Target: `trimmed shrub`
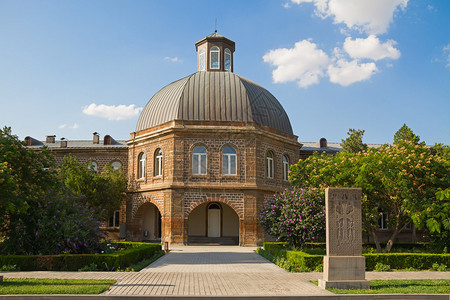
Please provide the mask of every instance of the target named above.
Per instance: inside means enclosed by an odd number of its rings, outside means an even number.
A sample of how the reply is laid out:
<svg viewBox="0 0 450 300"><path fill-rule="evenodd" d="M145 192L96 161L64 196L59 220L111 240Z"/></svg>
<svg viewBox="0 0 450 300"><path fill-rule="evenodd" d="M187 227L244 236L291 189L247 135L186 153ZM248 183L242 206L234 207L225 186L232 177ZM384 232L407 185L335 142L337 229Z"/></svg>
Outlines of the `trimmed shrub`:
<svg viewBox="0 0 450 300"><path fill-rule="evenodd" d="M434 263L449 265L450 261L450 254L441 254L419 253L370 253L362 255L366 257L366 270L370 271L375 269L376 264L379 263L386 265L390 265L392 269L401 269L414 268L419 270L423 270L430 269Z"/></svg>
<svg viewBox="0 0 450 300"><path fill-rule="evenodd" d="M137 243L117 243L124 249L111 254L71 254L49 255L18 255L0 256L0 265L16 265L20 270L25 271L76 271L82 268L93 264L97 265L97 270L102 271L111 271L119 268L123 269L144 259L152 257L154 253L161 250L161 244Z"/></svg>

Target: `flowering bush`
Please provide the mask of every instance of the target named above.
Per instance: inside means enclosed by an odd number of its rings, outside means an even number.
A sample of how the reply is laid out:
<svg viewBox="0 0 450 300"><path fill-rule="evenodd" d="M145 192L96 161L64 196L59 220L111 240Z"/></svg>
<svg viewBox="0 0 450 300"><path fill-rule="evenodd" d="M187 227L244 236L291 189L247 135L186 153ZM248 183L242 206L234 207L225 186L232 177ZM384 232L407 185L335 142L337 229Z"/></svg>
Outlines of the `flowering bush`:
<svg viewBox="0 0 450 300"><path fill-rule="evenodd" d="M297 247L301 247L307 242L315 242L323 238L325 234L325 211L323 195L320 195L317 190L311 189L294 188L293 190L286 190L273 196L265 201L259 213L259 220L262 227L267 233L275 237L280 241L285 242Z"/></svg>

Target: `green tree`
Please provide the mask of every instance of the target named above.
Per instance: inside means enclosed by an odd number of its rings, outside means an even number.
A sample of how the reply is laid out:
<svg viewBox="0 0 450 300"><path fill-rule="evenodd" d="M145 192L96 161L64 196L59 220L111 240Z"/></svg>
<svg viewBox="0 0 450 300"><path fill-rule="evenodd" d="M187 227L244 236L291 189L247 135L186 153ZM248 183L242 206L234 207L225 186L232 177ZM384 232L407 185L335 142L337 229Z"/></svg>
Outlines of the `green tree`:
<svg viewBox="0 0 450 300"><path fill-rule="evenodd" d="M409 128L406 124L402 124L404 125L394 134L394 144L396 144L403 140L404 141L409 141L413 143L414 144L418 144L420 140L420 137L414 134L414 133L411 128Z"/></svg>
<svg viewBox="0 0 450 300"><path fill-rule="evenodd" d="M344 152L351 153L355 153L363 151L367 149L367 144L362 143L362 138L364 134L365 130L353 129L349 129L348 134L347 132L348 137L344 140L343 138L341 141L342 151Z"/></svg>
<svg viewBox="0 0 450 300"><path fill-rule="evenodd" d="M119 170L114 170L109 164L99 173L94 170L90 161L84 164L79 162L76 157L70 155L65 157L59 170L59 174L66 187L75 195L84 196L83 201L87 202L89 207L93 208L99 215L103 219L109 217L114 211L119 209L121 201L124 199L124 193L126 192L127 182L126 176Z"/></svg>
<svg viewBox="0 0 450 300"><path fill-rule="evenodd" d="M342 152L334 156L323 154L315 154L307 159L292 166L290 178L293 185L323 189L329 186L338 187L361 187L363 191L362 207L364 229L374 238L378 251L382 252L376 234L378 227L377 221L380 216L381 211L389 214L388 223L393 230L384 252L390 252L397 236L412 220L419 227L423 227L427 216L426 211L438 203L435 194L439 188L446 188L450 183L450 168L441 158L432 155L430 150L424 145L416 145L409 141L402 141L393 145L384 145L378 149L370 148L366 151L355 153Z"/></svg>
<svg viewBox="0 0 450 300"><path fill-rule="evenodd" d="M11 254L56 254L66 251L74 253L94 252L100 247L101 234L99 226L92 217L94 212L89 210L75 202L73 197L67 194L55 170L55 163L53 155L45 148L40 151L35 151L28 148L12 133L10 128L5 127L0 133L0 230L3 240L0 244L0 253Z"/></svg>

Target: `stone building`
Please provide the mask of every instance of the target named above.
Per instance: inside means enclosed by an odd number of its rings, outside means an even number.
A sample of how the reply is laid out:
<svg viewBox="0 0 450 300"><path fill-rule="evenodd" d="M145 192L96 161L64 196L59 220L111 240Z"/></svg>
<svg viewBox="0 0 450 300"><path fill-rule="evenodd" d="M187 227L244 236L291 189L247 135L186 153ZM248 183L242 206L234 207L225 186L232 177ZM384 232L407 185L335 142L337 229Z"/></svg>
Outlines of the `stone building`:
<svg viewBox="0 0 450 300"><path fill-rule="evenodd" d="M126 235L128 240L136 241L161 239L172 244L182 244L200 242L215 242L225 244L256 245L264 242L264 234L258 224L257 216L258 210L264 199L289 186L287 175L290 164L298 161L300 145L292 130L287 114L274 96L257 84L233 73L233 55L235 48L234 42L215 32L195 43L198 61L198 72L166 85L151 98L141 113L136 128L127 144L129 148L128 171L130 189L126 209Z"/></svg>

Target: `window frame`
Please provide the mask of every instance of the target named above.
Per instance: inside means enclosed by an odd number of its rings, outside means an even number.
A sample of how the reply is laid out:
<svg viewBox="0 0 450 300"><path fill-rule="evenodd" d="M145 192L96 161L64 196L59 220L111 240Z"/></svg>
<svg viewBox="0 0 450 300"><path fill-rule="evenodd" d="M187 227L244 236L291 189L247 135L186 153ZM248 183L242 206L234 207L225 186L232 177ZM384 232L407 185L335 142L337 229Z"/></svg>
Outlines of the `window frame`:
<svg viewBox="0 0 450 300"><path fill-rule="evenodd" d="M119 210L115 210L113 213L113 215L109 218L108 223L108 227L112 228L116 228L120 227L120 212ZM111 219L112 221L112 226L111 223ZM116 225L117 223L117 227Z"/></svg>
<svg viewBox="0 0 450 300"><path fill-rule="evenodd" d="M285 181L289 181L289 169L290 165L289 158L287 155L283 155L282 161L283 165L283 180Z"/></svg>
<svg viewBox="0 0 450 300"><path fill-rule="evenodd" d="M191 168L192 166L192 174L195 175L207 175L208 171L208 152L205 146L201 145L197 145L193 148L191 157L192 159ZM202 170L202 158L204 158L205 165L205 169L203 173ZM205 152L194 152L199 148L203 148ZM197 166L194 166L195 158L196 156Z"/></svg>
<svg viewBox="0 0 450 300"><path fill-rule="evenodd" d="M266 152L266 177L269 179L273 179L274 177L274 156L273 152L269 150L269 151Z"/></svg>
<svg viewBox="0 0 450 300"><path fill-rule="evenodd" d="M146 174L145 170L146 158L145 154L144 152L140 152L138 156L138 171L137 178L140 179L144 179Z"/></svg>
<svg viewBox="0 0 450 300"><path fill-rule="evenodd" d="M236 176L237 174L237 151L235 147L228 145L229 146L225 146L222 150L222 175L229 176ZM234 157L234 173L231 172L232 168L232 157ZM235 152L233 153L224 153L226 149L231 149ZM225 161L227 162L226 168L225 170L224 165ZM229 172L224 172L227 171ZM225 159L226 156L226 160Z"/></svg>
<svg viewBox="0 0 450 300"><path fill-rule="evenodd" d="M232 59L231 50L227 48L224 51L224 70L227 71L231 71L232 67ZM229 56L229 65L227 69L227 66L227 56Z"/></svg>
<svg viewBox="0 0 450 300"><path fill-rule="evenodd" d="M220 48L218 46L214 46L210 48L210 69L215 70L220 70L220 65L221 67L220 60ZM215 60L213 61L212 55L214 54L212 53L217 53L217 67L213 67L213 63Z"/></svg>
<svg viewBox="0 0 450 300"><path fill-rule="evenodd" d="M162 176L163 170L162 166L163 160L163 152L161 148L157 148L154 153L154 175L155 177Z"/></svg>
<svg viewBox="0 0 450 300"><path fill-rule="evenodd" d="M199 53L199 71L205 71L206 69L206 51L205 49L201 49Z"/></svg>
<svg viewBox="0 0 450 300"><path fill-rule="evenodd" d="M385 212L381 211L380 214L380 216L378 220L378 229L381 230L389 230L388 222L389 216L389 214Z"/></svg>

